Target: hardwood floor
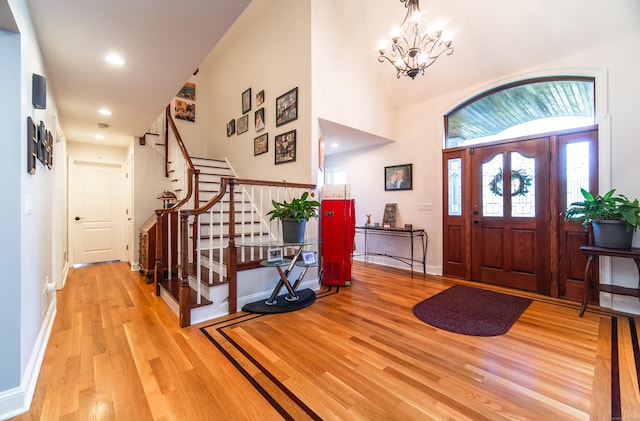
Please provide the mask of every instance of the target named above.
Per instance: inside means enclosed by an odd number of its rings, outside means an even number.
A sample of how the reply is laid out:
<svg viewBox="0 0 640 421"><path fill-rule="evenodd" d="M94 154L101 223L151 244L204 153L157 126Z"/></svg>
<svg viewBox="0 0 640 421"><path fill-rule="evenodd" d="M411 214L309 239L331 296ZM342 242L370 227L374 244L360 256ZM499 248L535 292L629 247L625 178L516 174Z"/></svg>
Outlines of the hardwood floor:
<svg viewBox="0 0 640 421"><path fill-rule="evenodd" d="M251 420L260 419L519 420L579 420L640 419L640 353L636 328L640 318L590 309L579 319L579 304L483 285L474 285L535 299L506 335L485 338L459 335L433 328L415 318L410 310L415 304L455 283L469 283L430 276L411 278L406 272L355 262L351 288L322 289L313 305L300 311L274 315L238 314L181 330L176 317L141 276L122 263L96 265L71 270L65 289L57 293L58 311L30 411L14 420Z"/></svg>

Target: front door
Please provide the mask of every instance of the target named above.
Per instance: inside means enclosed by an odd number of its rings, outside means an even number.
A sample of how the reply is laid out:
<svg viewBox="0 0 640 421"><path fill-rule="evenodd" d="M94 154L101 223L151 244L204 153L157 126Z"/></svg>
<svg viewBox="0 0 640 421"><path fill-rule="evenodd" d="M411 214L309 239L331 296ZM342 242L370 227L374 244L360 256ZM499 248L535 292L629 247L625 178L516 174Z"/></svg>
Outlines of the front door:
<svg viewBox="0 0 640 421"><path fill-rule="evenodd" d="M546 294L550 294L550 210L549 197L550 143L548 137L474 148L471 158L471 279L478 281L512 287Z"/></svg>
<svg viewBox="0 0 640 421"><path fill-rule="evenodd" d="M123 258L124 233L123 226L124 185L122 180L120 165L74 162L70 176L70 207L69 211L72 249L74 253L72 260L74 264L79 264L119 260Z"/></svg>

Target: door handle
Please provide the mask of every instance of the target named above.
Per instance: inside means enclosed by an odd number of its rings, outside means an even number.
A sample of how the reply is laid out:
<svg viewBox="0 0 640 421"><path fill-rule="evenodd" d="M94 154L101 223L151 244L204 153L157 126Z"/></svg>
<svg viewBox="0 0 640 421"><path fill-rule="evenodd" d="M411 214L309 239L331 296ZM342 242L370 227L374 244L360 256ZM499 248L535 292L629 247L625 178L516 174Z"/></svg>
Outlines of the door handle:
<svg viewBox="0 0 640 421"><path fill-rule="evenodd" d="M474 220L473 223L474 224L479 224L480 222L478 220Z"/></svg>
<svg viewBox="0 0 640 421"><path fill-rule="evenodd" d="M80 219L84 219L82 218L77 216L73 219L75 219L75 221L79 221Z"/></svg>

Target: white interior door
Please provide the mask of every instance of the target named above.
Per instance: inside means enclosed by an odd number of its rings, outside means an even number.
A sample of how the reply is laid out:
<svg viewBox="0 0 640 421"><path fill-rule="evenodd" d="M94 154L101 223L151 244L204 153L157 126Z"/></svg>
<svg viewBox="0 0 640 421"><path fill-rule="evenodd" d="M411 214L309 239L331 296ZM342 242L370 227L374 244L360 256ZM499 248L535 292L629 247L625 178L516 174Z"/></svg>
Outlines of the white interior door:
<svg viewBox="0 0 640 421"><path fill-rule="evenodd" d="M74 254L73 260L74 264L80 264L119 260L123 259L123 247L124 241L123 226L124 186L120 165L79 162L75 161L73 165L73 171L70 184L70 223Z"/></svg>

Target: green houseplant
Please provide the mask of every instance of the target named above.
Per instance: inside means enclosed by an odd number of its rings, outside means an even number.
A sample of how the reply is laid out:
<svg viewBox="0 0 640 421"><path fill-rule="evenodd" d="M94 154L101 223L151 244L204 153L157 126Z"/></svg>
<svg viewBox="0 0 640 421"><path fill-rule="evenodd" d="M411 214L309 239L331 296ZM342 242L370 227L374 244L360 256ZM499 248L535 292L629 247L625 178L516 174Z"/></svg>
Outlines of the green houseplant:
<svg viewBox="0 0 640 421"><path fill-rule="evenodd" d="M627 249L631 247L634 231L640 227L640 204L638 199L630 200L623 194L615 195L615 189L611 190L603 195L594 195L584 189L580 189L585 200L572 203L564 212L565 220L571 220L581 222L583 227L588 230L590 223L593 228L595 246Z"/></svg>
<svg viewBox="0 0 640 421"><path fill-rule="evenodd" d="M280 218L283 228L283 241L286 243L299 243L303 242L304 234L306 223L309 219L318 217L317 209L320 205L319 201L309 199L309 192L304 192L299 198L295 198L290 202L285 201L279 202L272 200L273 209L266 214L270 216L270 220Z"/></svg>

